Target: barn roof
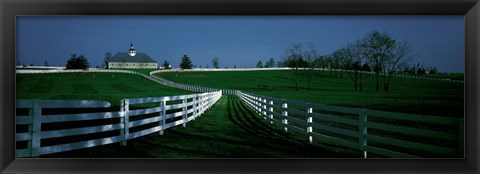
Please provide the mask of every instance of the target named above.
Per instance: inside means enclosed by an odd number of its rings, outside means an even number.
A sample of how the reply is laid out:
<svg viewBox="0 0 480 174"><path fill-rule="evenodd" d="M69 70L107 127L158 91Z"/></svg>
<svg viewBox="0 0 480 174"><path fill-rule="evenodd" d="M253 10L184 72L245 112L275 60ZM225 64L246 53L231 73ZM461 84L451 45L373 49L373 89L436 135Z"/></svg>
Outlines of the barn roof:
<svg viewBox="0 0 480 174"><path fill-rule="evenodd" d="M144 53L138 53L134 56L131 56L127 53L117 53L116 55L111 58L108 62L130 62L147 63L157 63L157 62Z"/></svg>

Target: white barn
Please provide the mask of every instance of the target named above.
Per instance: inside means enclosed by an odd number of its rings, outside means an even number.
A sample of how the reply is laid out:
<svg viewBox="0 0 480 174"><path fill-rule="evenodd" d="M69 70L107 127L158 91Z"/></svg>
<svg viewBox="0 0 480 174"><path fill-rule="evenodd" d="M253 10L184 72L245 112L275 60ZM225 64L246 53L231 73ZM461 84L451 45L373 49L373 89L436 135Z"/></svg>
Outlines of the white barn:
<svg viewBox="0 0 480 174"><path fill-rule="evenodd" d="M130 49L126 52L120 52L115 55L108 61L107 68L110 69L157 69L158 65L157 62L144 53L136 53L135 48L134 50L133 44L131 44Z"/></svg>

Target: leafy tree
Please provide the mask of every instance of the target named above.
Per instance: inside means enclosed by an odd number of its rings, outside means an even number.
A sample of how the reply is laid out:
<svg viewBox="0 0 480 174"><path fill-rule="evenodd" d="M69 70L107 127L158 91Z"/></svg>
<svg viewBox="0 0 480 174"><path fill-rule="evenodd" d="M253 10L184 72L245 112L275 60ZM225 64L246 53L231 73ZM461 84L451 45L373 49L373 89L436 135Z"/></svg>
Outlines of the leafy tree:
<svg viewBox="0 0 480 174"><path fill-rule="evenodd" d="M317 57L313 62L314 67L318 68L322 68L323 69L327 67L326 58L328 57L324 55L321 55Z"/></svg>
<svg viewBox="0 0 480 174"><path fill-rule="evenodd" d="M102 67L104 68L108 68L108 63L112 57L112 53L108 52L105 54L105 57L103 61Z"/></svg>
<svg viewBox="0 0 480 174"><path fill-rule="evenodd" d="M47 60L45 60L44 65L45 66L49 66L49 64Z"/></svg>
<svg viewBox="0 0 480 174"><path fill-rule="evenodd" d="M263 68L263 64L261 60L257 62L256 67L257 68Z"/></svg>
<svg viewBox="0 0 480 174"><path fill-rule="evenodd" d="M361 71L368 72L372 71L371 70L371 69L368 63L364 63L362 66Z"/></svg>
<svg viewBox="0 0 480 174"><path fill-rule="evenodd" d="M265 67L266 68L271 68L275 66L275 62L273 58L270 58L267 62L266 60Z"/></svg>
<svg viewBox="0 0 480 174"><path fill-rule="evenodd" d="M284 62L280 60L277 62L277 67L284 67Z"/></svg>
<svg viewBox="0 0 480 174"><path fill-rule="evenodd" d="M192 69L193 65L191 60L190 59L187 55L184 55L181 60L180 67L180 68L185 69Z"/></svg>
<svg viewBox="0 0 480 174"><path fill-rule="evenodd" d="M235 69L238 67L235 65L232 67Z"/></svg>
<svg viewBox="0 0 480 174"><path fill-rule="evenodd" d="M170 63L166 60L164 60L163 66L162 64L163 69L171 69L171 67Z"/></svg>
<svg viewBox="0 0 480 174"><path fill-rule="evenodd" d="M343 70L345 67L349 59L348 55L348 51L346 48L342 48L337 50L332 53L332 58L335 70L336 69L340 69L340 78L343 78ZM335 75L336 73L338 71L335 71Z"/></svg>
<svg viewBox="0 0 480 174"><path fill-rule="evenodd" d="M436 67L430 67L428 71L429 71L429 74L437 74L438 72L438 68Z"/></svg>
<svg viewBox="0 0 480 174"><path fill-rule="evenodd" d="M212 59L212 64L214 68L218 69L220 67L219 64L219 59L220 58L216 57Z"/></svg>
<svg viewBox="0 0 480 174"><path fill-rule="evenodd" d="M89 67L89 63L87 59L82 55L81 54L78 58L76 55L77 54L72 54L70 59L68 60L66 65L66 69L88 69Z"/></svg>
<svg viewBox="0 0 480 174"><path fill-rule="evenodd" d="M419 69L418 67L417 74L426 74L426 70L423 66L423 64Z"/></svg>

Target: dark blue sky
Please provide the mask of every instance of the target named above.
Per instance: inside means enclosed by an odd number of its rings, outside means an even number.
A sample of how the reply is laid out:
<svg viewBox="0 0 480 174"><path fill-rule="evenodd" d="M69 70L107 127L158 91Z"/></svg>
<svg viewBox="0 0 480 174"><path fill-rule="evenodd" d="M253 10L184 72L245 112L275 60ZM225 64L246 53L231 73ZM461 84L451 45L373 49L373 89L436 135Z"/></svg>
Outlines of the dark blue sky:
<svg viewBox="0 0 480 174"><path fill-rule="evenodd" d="M164 60L168 60L174 67L178 67L182 56L186 54L191 58L194 65L205 67L207 63L212 68L211 62L212 58L219 57L221 67L234 67L254 67L259 60L265 61L271 57L278 61L286 48L293 44L301 43L306 47L308 43L313 42L321 54L329 54L335 50L344 46L348 43L364 37L366 33L376 30L381 32L386 31L395 39L409 42L415 55L411 62L423 64L427 66L437 66L441 72L464 72L464 16L458 16L30 16L18 16L17 21L17 59L23 64L30 64L43 65L46 60L52 66L64 66L71 54L83 55L89 60L91 67L100 66L106 52L115 53L128 51L131 42L138 52L146 53L161 64Z"/></svg>

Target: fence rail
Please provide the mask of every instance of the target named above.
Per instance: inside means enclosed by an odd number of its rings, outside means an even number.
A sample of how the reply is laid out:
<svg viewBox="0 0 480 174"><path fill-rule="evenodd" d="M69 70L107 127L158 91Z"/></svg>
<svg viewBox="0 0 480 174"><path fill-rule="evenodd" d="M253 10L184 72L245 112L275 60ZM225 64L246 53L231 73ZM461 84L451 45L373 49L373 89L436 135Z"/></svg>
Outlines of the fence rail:
<svg viewBox="0 0 480 174"><path fill-rule="evenodd" d="M181 125L186 126L186 123L193 120L198 117L213 105L222 95L221 91L196 94L150 98L122 99L121 104L120 111L80 113L75 113L45 114L45 109L63 109L74 110L80 108L84 109L101 108L112 109L110 103L105 101L83 100L17 100L16 105L17 109L27 109L29 114L16 116L16 121L17 127L16 138L17 144L24 142L24 148L17 146L16 157L37 157L42 155L79 149L120 142L122 145L126 145L128 140L157 132L161 134L167 129L176 126ZM131 107L131 105L147 104L156 105L156 107L138 108ZM65 124L73 127L61 126ZM173 102L168 105L167 102Z"/></svg>
<svg viewBox="0 0 480 174"><path fill-rule="evenodd" d="M268 120L273 124L283 127L285 131L292 131L301 134L310 142L316 139L320 141L348 147L357 150L363 151L365 159L370 153L383 156L404 158L409 157L417 157L416 153L431 155L439 155L445 157L463 157L464 154L463 149L464 124L463 119L421 115L398 113L352 108L315 104L290 100L285 100L239 92L238 96L252 109L261 117ZM444 130L432 130L433 127L437 129L444 126ZM422 123L427 125L420 126ZM452 127L455 128L452 132Z"/></svg>

